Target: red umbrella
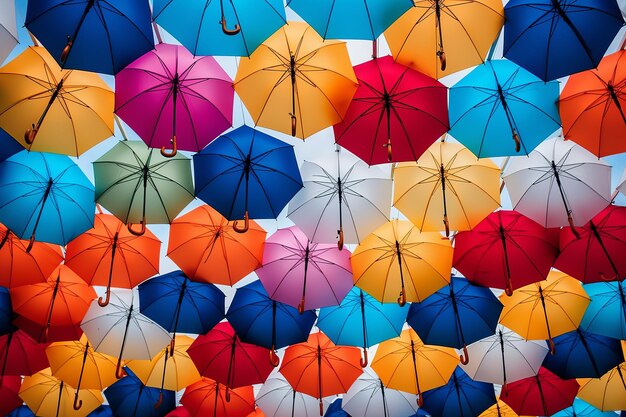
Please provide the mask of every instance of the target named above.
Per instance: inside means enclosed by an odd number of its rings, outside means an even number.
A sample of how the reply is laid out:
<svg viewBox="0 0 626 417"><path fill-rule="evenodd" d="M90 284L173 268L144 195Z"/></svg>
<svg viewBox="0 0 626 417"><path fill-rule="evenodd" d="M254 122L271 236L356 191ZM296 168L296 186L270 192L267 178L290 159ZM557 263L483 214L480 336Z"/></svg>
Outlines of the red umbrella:
<svg viewBox="0 0 626 417"><path fill-rule="evenodd" d="M556 268L585 283L615 280L623 279L626 275L626 217L626 207L610 205L594 217L588 223L581 227L576 227L575 231L579 237L569 228L562 228L560 236L560 248L561 252L555 263Z"/></svg>
<svg viewBox="0 0 626 417"><path fill-rule="evenodd" d="M202 380L195 383L186 388L185 392L180 401L191 416L206 417L244 417L255 410L255 402L253 388L249 385L230 390L224 385L204 377Z"/></svg>
<svg viewBox="0 0 626 417"><path fill-rule="evenodd" d="M20 376L5 376L0 379L0 415L6 415L16 408L22 405L23 401L19 396L19 392L22 380Z"/></svg>
<svg viewBox="0 0 626 417"><path fill-rule="evenodd" d="M543 367L539 369L538 375L507 384L507 389L501 393L500 399L506 403L519 415L532 415L549 416L572 405L579 389L579 385L575 379L568 380L564 380Z"/></svg>
<svg viewBox="0 0 626 417"><path fill-rule="evenodd" d="M352 152L370 165L392 162L409 161L416 161L428 147L449 129L447 99L447 88L438 81L419 72L394 62L392 57L389 56L372 60L354 67L359 86L343 120L334 126L336 142Z"/></svg>
<svg viewBox="0 0 626 417"><path fill-rule="evenodd" d="M17 329L7 334L0 336L0 378L6 375L32 375L48 367L49 365L45 350L46 344L35 342L32 338L22 331Z"/></svg>
<svg viewBox="0 0 626 417"><path fill-rule="evenodd" d="M470 281L478 285L505 289L509 296L513 290L546 278L558 254L558 229L547 229L530 219L515 211L501 210L491 214L477 225L473 230L460 232L456 235L453 266Z"/></svg>

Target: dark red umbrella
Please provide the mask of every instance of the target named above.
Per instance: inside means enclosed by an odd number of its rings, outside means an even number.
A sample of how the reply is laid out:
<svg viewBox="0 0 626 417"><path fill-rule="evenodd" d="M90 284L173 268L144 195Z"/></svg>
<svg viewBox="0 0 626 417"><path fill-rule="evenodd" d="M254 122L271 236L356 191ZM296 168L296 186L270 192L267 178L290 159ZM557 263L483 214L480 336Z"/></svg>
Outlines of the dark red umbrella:
<svg viewBox="0 0 626 417"><path fill-rule="evenodd" d="M6 415L16 408L22 405L23 401L19 396L19 392L22 380L20 376L5 376L0 379L0 415Z"/></svg>
<svg viewBox="0 0 626 417"><path fill-rule="evenodd" d="M514 289L546 279L549 272L558 254L559 229L547 229L530 219L515 211L501 210L491 214L477 225L473 230L460 232L456 236L453 266L474 284L490 287L505 289L509 296Z"/></svg>
<svg viewBox="0 0 626 417"><path fill-rule="evenodd" d="M532 415L549 416L572 405L579 389L579 385L575 379L563 380L556 375L545 368L541 367L539 370L538 375L507 384L507 389L501 393L500 399L506 403L519 415Z"/></svg>
<svg viewBox="0 0 626 417"><path fill-rule="evenodd" d="M560 236L560 248L561 252L555 263L556 268L585 283L616 280L623 279L626 275L626 222L626 207L610 205L582 227L575 227L578 238L570 228L562 228Z"/></svg>
<svg viewBox="0 0 626 417"><path fill-rule="evenodd" d="M7 334L0 336L0 378L6 375L32 375L48 367L49 365L45 350L46 344L36 342L23 331L15 329L15 330Z"/></svg>

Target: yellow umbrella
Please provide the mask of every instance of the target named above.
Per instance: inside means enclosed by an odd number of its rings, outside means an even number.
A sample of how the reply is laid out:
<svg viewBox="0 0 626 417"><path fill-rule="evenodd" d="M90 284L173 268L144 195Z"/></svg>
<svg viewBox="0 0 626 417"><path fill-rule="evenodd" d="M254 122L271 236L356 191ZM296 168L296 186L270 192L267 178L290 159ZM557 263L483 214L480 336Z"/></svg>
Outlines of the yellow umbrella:
<svg viewBox="0 0 626 417"><path fill-rule="evenodd" d="M511 296L501 294L500 299L504 306L500 318L500 323L513 330L528 340L548 339L552 353L554 353L553 337L577 329L588 305L590 300L579 281L559 271L552 270L545 281L531 284L515 290Z"/></svg>
<svg viewBox="0 0 626 417"><path fill-rule="evenodd" d="M30 47L0 69L0 127L5 130L26 148L33 151L47 152L78 156L101 141L113 135L114 93L97 74L83 71L62 70L46 50L42 47Z"/></svg>
<svg viewBox="0 0 626 417"><path fill-rule="evenodd" d="M386 387L410 393L416 393L419 397L418 401L420 406L422 401L421 392L445 385L459 363L459 357L455 350L450 348L424 344L417 334L411 328L402 332L399 337L380 343L373 361L372 367Z"/></svg>
<svg viewBox="0 0 626 417"><path fill-rule="evenodd" d="M601 378L587 379L577 379L581 386L578 393L578 397L599 409L603 411L613 411L626 410L626 362L625 362L605 373Z"/></svg>
<svg viewBox="0 0 626 417"><path fill-rule="evenodd" d="M234 87L257 125L269 128L304 139L316 132L341 121L357 88L357 81L344 42L323 40L312 27L303 22L289 22L259 46L249 58L241 58L240 65L235 78Z"/></svg>
<svg viewBox="0 0 626 417"><path fill-rule="evenodd" d="M434 78L439 78L483 62L488 50L497 37L504 22L504 16L502 0L413 0L415 6L410 9L385 31L384 34L393 56L400 63L412 67Z"/></svg>
<svg viewBox="0 0 626 417"><path fill-rule="evenodd" d="M73 406L74 389L66 383L58 379L51 374L50 367L31 376L24 377L19 395L36 416L41 417L84 417L103 403L103 399L99 390L92 390L84 389L80 391L80 395L84 402L83 406L77 411Z"/></svg>
<svg viewBox="0 0 626 417"><path fill-rule="evenodd" d="M519 415L509 406L498 397L497 402L478 416L480 417L519 417Z"/></svg>
<svg viewBox="0 0 626 417"><path fill-rule="evenodd" d="M398 164L394 172L394 206L406 216L422 231L445 231L448 236L450 230L469 230L500 206L500 169L489 159L479 159L461 144L437 141L415 162Z"/></svg>
<svg viewBox="0 0 626 417"><path fill-rule="evenodd" d="M421 301L449 283L452 264L453 249L448 239L443 239L439 233L420 233L414 225L407 221L393 220L384 224L362 240L350 257L355 285L382 302L397 302L402 306L408 301Z"/></svg>

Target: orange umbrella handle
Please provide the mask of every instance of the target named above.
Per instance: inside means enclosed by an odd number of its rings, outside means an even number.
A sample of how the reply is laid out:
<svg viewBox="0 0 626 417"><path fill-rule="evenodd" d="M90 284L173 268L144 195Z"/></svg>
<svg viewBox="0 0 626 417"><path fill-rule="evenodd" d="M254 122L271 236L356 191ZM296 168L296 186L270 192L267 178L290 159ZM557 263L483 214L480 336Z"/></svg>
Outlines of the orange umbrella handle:
<svg viewBox="0 0 626 417"><path fill-rule="evenodd" d="M461 356L460 354L460 360L461 364L466 365L469 363L469 357L467 347L465 344L463 347L463 352Z"/></svg>
<svg viewBox="0 0 626 417"><path fill-rule="evenodd" d="M580 235L576 229L576 228L574 224L573 219L570 212L569 214L568 212L568 222L571 230L575 237L578 239L580 238Z"/></svg>
<svg viewBox="0 0 626 417"><path fill-rule="evenodd" d="M419 408L423 407L423 397L420 391L418 394L417 400L417 404Z"/></svg>
<svg viewBox="0 0 626 417"><path fill-rule="evenodd" d="M391 138L388 138L387 142L382 146L385 146L387 148L387 152L388 162L392 162L392 149Z"/></svg>
<svg viewBox="0 0 626 417"><path fill-rule="evenodd" d="M521 146L521 142L518 133L514 130L513 129L512 136L515 142L515 146L516 152L520 152Z"/></svg>
<svg viewBox="0 0 626 417"><path fill-rule="evenodd" d="M73 409L77 411L82 407L83 401L79 399L79 395L78 390L75 394L73 405Z"/></svg>
<svg viewBox="0 0 626 417"><path fill-rule="evenodd" d="M244 224L243 228L238 226L238 221L233 222L233 228L235 232L240 233L244 233L248 231L249 229L249 215L247 210L246 209L244 216Z"/></svg>
<svg viewBox="0 0 626 417"><path fill-rule="evenodd" d="M368 358L368 350L364 347L362 351L363 351L363 356L360 360L360 366L363 368L367 367L368 363L369 363Z"/></svg>
<svg viewBox="0 0 626 417"><path fill-rule="evenodd" d="M174 157L177 153L177 144L176 135L174 135L170 142L171 142L172 146L172 150L170 151L166 151L165 147L163 146L160 151L161 155L167 158L169 158Z"/></svg>
<svg viewBox="0 0 626 417"><path fill-rule="evenodd" d="M26 249L26 253L30 253L30 251L31 251L35 241L35 234L33 233L30 238L29 243Z"/></svg>
<svg viewBox="0 0 626 417"><path fill-rule="evenodd" d="M104 299L101 297L98 298L98 304L100 307L104 307L108 305L110 300L110 291L111 293L110 287L108 287L105 293L105 297Z"/></svg>
<svg viewBox="0 0 626 417"><path fill-rule="evenodd" d="M163 395L162 391L160 391L159 396L159 398L157 402L155 403L154 408L154 409L158 409L161 405L163 400Z"/></svg>
<svg viewBox="0 0 626 417"><path fill-rule="evenodd" d="M121 363L122 361L121 357L119 357L116 366L116 370L115 375L117 379L120 379L126 375L125 371L124 371Z"/></svg>
<svg viewBox="0 0 626 417"><path fill-rule="evenodd" d="M279 365L280 361L280 359L276 353L274 349L274 347L271 348L269 356L270 356L270 363L273 367L277 367Z"/></svg>
<svg viewBox="0 0 626 417"><path fill-rule="evenodd" d="M343 249L344 243L344 233L342 228L341 227L338 231L339 239L337 244L338 248L341 251Z"/></svg>
<svg viewBox="0 0 626 417"><path fill-rule="evenodd" d="M294 137L296 136L297 126L297 119L295 115L291 114L290 113L291 119L291 133L292 137Z"/></svg>
<svg viewBox="0 0 626 417"><path fill-rule="evenodd" d="M507 285L505 289L505 291L506 295L510 297L511 296L513 295L513 290L507 282Z"/></svg>
<svg viewBox="0 0 626 417"><path fill-rule="evenodd" d="M230 390L228 386L226 386L225 394L225 398L226 402L230 402L231 399Z"/></svg>
<svg viewBox="0 0 626 417"><path fill-rule="evenodd" d="M169 354L171 358L172 357L174 356L175 340L175 336L171 339L170 346L170 350Z"/></svg>
<svg viewBox="0 0 626 417"><path fill-rule="evenodd" d="M398 297L397 301L399 306L403 308L406 303L406 292L404 286L401 290L400 296Z"/></svg>
<svg viewBox="0 0 626 417"><path fill-rule="evenodd" d="M232 36L238 34L241 30L240 25L236 23L234 29L229 29L227 28L227 24L225 16L222 16L221 24L222 26L223 33L227 35Z"/></svg>
<svg viewBox="0 0 626 417"><path fill-rule="evenodd" d="M298 310L299 314L303 314L305 310L305 300L303 296L299 304L298 305Z"/></svg>
<svg viewBox="0 0 626 417"><path fill-rule="evenodd" d="M69 39L69 35L68 37L68 41L65 47L64 47L60 56L61 63L63 63L64 64L69 54L73 44L73 41Z"/></svg>
<svg viewBox="0 0 626 417"><path fill-rule="evenodd" d="M324 414L324 409L322 400L320 397L319 402L319 406L320 416L323 416Z"/></svg>
<svg viewBox="0 0 626 417"><path fill-rule="evenodd" d="M133 229L133 224L128 222L127 227L128 231L132 234L136 236L141 236L145 234L146 228L145 219L144 219L140 221L140 229L138 230Z"/></svg>
<svg viewBox="0 0 626 417"><path fill-rule="evenodd" d="M555 355L556 353L555 345L552 338L550 337L548 340L549 345L550 349L550 353L551 355Z"/></svg>
<svg viewBox="0 0 626 417"><path fill-rule="evenodd" d="M441 71L445 71L446 70L447 62L445 53L442 48L441 50L437 52L437 55L440 61L440 65Z"/></svg>
<svg viewBox="0 0 626 417"><path fill-rule="evenodd" d="M27 129L25 132L24 137L25 142L29 145L32 145L35 139L38 132L39 127L32 124L32 127Z"/></svg>

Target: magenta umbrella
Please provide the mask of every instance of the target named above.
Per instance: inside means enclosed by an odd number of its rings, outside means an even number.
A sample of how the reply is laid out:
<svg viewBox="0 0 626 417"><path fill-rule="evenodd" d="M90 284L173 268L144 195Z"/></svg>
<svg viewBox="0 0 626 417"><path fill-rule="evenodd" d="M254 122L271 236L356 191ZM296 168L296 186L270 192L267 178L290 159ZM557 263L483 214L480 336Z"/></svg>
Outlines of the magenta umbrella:
<svg viewBox="0 0 626 417"><path fill-rule="evenodd" d="M182 46L161 43L153 50L140 57L116 75L115 111L150 147L159 148L164 156L172 156L176 154L177 149L196 152L201 149L232 125L232 117L234 94L232 81L213 57L195 57ZM172 147L172 151L166 151L166 147Z"/></svg>
<svg viewBox="0 0 626 417"><path fill-rule="evenodd" d="M353 280L350 259L350 252L346 250L339 250L336 244L321 244L309 242L305 234L296 225L285 229L280 229L266 240L264 250L262 267L256 271L270 298L297 308L301 314L306 309L311 309L340 304L343 299L353 286Z"/></svg>

